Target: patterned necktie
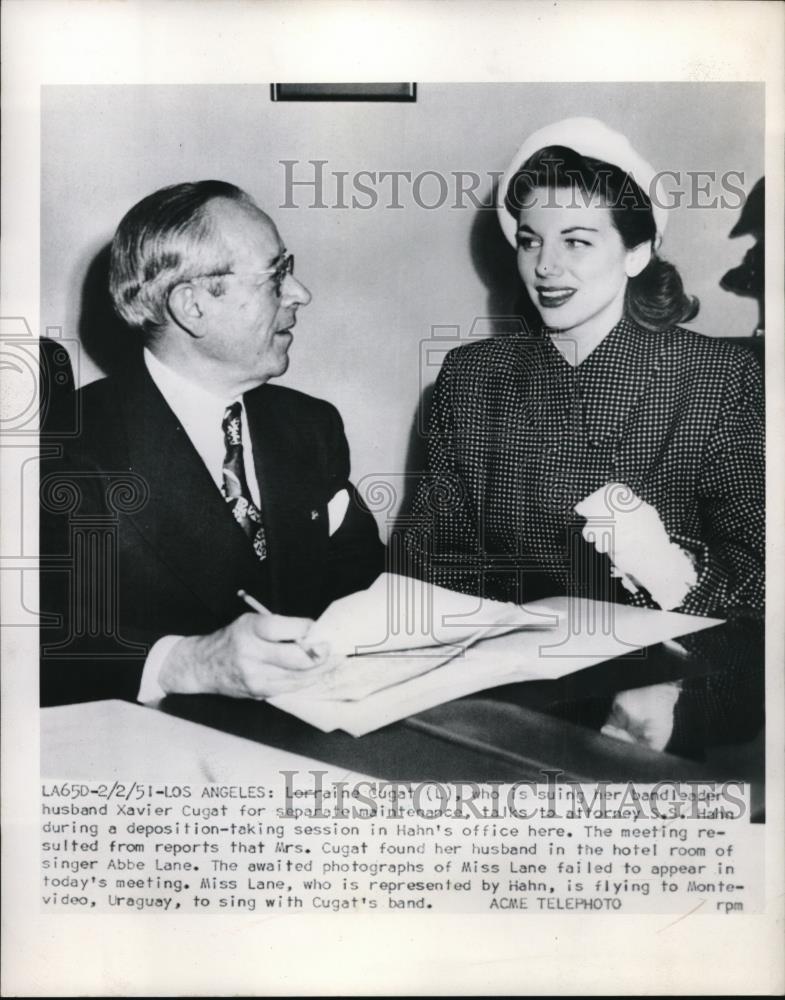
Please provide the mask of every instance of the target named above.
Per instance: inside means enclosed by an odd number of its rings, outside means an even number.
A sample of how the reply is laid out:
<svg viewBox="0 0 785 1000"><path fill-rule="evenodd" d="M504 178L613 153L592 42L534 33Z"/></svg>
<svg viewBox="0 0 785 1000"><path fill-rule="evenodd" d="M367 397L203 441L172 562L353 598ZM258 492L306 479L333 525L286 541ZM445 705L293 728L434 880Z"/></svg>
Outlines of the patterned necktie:
<svg viewBox="0 0 785 1000"><path fill-rule="evenodd" d="M267 544L259 510L252 500L248 486L244 468L241 420L241 403L235 402L226 409L222 425L226 450L223 466L223 493L235 519L251 541L257 557L261 562L267 555Z"/></svg>

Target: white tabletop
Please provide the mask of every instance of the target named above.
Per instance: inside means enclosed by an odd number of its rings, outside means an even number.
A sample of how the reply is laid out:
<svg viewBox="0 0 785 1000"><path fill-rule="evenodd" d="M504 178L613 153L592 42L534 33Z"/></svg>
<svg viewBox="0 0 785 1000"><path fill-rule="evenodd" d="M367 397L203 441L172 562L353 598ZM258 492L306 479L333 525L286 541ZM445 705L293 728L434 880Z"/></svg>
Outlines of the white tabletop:
<svg viewBox="0 0 785 1000"><path fill-rule="evenodd" d="M198 783L221 783L267 781L281 770L319 770L325 772L324 781L342 780L350 773L315 760L228 734L139 705L112 700L45 708L41 712L41 773L43 777L77 780L115 779L157 782L164 780Z"/></svg>

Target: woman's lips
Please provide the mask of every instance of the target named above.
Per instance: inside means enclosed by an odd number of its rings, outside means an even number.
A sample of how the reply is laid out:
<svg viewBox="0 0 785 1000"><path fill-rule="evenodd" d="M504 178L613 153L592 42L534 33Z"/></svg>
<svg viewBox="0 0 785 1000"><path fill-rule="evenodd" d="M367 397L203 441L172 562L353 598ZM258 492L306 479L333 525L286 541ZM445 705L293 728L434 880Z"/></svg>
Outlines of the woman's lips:
<svg viewBox="0 0 785 1000"><path fill-rule="evenodd" d="M536 289L539 304L545 308L557 308L565 304L574 294L577 289L571 288L549 288L539 285Z"/></svg>

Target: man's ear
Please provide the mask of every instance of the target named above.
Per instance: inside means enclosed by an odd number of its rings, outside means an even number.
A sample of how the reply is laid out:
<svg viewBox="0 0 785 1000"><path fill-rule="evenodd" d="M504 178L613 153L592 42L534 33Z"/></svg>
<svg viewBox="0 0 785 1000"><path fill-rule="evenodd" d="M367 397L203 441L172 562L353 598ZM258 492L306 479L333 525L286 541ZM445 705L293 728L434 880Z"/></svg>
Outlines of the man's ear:
<svg viewBox="0 0 785 1000"><path fill-rule="evenodd" d="M628 278L633 278L640 274L650 262L652 255L652 247L651 242L647 241L626 252L625 267L625 271Z"/></svg>
<svg viewBox="0 0 785 1000"><path fill-rule="evenodd" d="M200 290L193 284L186 281L177 285L170 291L167 305L169 313L175 323L192 336L197 337L203 336L202 325L204 314L201 302Z"/></svg>

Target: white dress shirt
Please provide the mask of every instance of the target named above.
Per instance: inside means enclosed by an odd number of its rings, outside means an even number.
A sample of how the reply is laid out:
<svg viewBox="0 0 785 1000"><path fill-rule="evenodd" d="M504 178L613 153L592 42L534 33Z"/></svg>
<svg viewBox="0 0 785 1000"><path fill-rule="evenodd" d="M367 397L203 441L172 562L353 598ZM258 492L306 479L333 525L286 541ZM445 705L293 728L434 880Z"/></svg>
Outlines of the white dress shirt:
<svg viewBox="0 0 785 1000"><path fill-rule="evenodd" d="M223 464L225 456L225 443L222 424L227 406L240 401L244 461L247 481L253 502L259 507L260 499L246 414L241 397L227 398L215 394L191 382L164 364L145 347L144 361L151 378L182 426L220 491L223 485Z"/></svg>

